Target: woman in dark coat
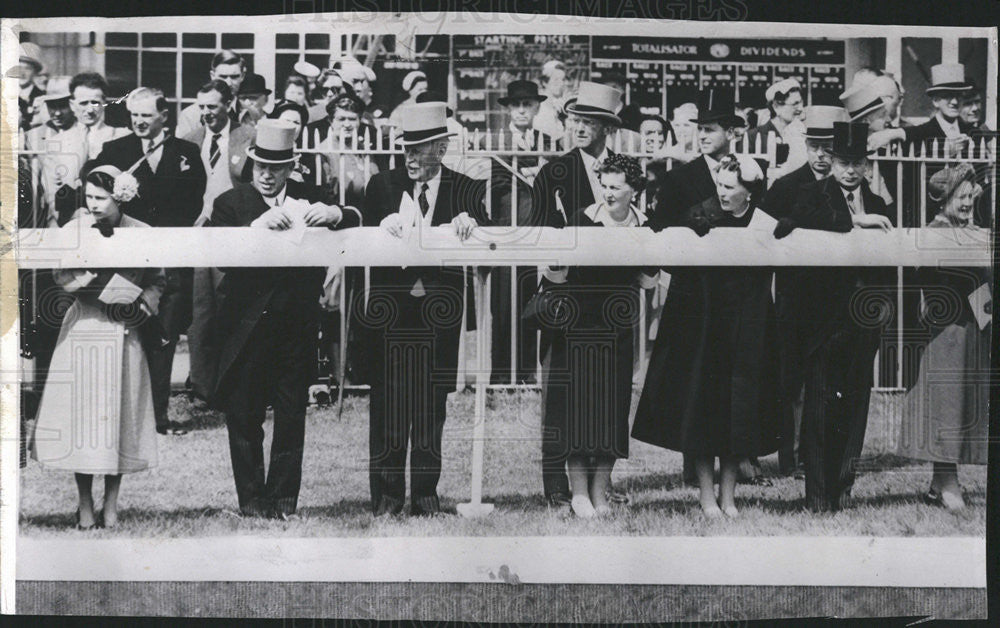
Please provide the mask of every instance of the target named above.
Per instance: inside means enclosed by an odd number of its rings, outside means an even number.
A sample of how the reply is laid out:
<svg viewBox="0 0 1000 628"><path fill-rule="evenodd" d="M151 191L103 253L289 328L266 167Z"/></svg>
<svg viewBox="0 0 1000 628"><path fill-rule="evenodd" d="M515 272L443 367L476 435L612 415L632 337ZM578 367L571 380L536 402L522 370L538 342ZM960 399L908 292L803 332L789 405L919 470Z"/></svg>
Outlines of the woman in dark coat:
<svg viewBox="0 0 1000 628"><path fill-rule="evenodd" d="M922 331L929 332L930 339L921 359L916 384L908 393L901 428L899 454L916 460L933 462L933 476L925 501L957 512L965 506L957 476L958 464L987 464L989 390L990 354L992 273L989 267L973 268L940 267L918 269L917 274L923 292ZM928 185L930 204L939 206L939 213L927 227L953 228L957 237L973 238L977 228L973 223L977 197L981 191L974 169L968 163L947 167L932 176Z"/></svg>
<svg viewBox="0 0 1000 628"><path fill-rule="evenodd" d="M693 458L700 488L700 503L706 516L737 515L734 496L740 459L772 453L777 447L777 362L770 268L753 267L672 268L672 278L631 436L641 441L682 452ZM717 195L689 209L673 226L687 225L703 236L713 227L747 227L757 211L756 206L765 188L762 170L752 158L729 155L722 158L717 180ZM720 457L721 474L719 499L714 490L714 457Z"/></svg>
<svg viewBox="0 0 1000 628"><path fill-rule="evenodd" d="M638 285L649 286L653 280L636 267L588 267L550 268L544 274L543 285L560 309L554 320L563 322L559 331L546 335L550 340L543 349L543 447L567 461L574 514L586 518L609 511L607 495L615 459L628 457L628 421L632 392L633 330L639 318ZM646 179L637 160L621 155L610 155L599 167L603 195L599 201L572 214L568 225L581 227L626 228L643 226L647 218L632 205L641 192Z"/></svg>

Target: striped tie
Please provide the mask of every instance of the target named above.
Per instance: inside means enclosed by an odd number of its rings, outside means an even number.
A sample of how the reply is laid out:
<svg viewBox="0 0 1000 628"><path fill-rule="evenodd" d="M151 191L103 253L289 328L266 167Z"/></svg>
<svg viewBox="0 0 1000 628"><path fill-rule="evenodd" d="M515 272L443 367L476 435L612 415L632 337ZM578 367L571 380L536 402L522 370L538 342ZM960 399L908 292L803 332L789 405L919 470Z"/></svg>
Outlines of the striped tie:
<svg viewBox="0 0 1000 628"><path fill-rule="evenodd" d="M221 155L219 144L219 139L222 133L214 133L210 146L210 169L214 169Z"/></svg>

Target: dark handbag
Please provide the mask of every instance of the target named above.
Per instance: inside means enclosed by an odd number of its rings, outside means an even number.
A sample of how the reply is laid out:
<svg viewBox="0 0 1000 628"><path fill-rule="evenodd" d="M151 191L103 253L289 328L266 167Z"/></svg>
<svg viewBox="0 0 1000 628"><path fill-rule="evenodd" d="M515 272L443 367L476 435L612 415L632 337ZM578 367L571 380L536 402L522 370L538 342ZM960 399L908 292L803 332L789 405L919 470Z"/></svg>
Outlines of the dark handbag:
<svg viewBox="0 0 1000 628"><path fill-rule="evenodd" d="M521 320L526 329L536 331L543 329L565 329L573 322L574 314L573 299L565 288L543 281L538 292L533 295L525 305L521 315Z"/></svg>

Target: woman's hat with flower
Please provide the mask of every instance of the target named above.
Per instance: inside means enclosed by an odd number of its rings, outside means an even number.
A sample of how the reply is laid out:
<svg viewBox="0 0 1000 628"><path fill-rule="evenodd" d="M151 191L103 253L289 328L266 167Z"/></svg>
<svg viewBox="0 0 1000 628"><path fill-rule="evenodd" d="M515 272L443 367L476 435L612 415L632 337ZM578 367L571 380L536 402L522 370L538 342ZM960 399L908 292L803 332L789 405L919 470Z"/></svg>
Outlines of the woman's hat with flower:
<svg viewBox="0 0 1000 628"><path fill-rule="evenodd" d="M973 184L973 194L977 195L983 191L976 181L976 172L970 163L957 163L948 166L940 170L930 177L927 188L929 199L938 203L946 203L955 193L961 183L967 181Z"/></svg>

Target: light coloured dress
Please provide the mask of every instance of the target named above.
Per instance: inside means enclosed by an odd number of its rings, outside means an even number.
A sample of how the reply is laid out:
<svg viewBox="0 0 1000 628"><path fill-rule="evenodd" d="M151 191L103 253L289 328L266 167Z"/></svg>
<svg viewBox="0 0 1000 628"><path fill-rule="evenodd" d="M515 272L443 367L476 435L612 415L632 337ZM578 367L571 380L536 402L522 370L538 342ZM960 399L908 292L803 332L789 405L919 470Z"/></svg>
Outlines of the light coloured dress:
<svg viewBox="0 0 1000 628"><path fill-rule="evenodd" d="M942 267L919 269L919 282L923 289L924 306L921 319L929 340L921 356L917 380L906 396L898 451L899 455L917 460L960 464L986 464L988 446L991 320L981 327L974 313L970 295L984 286L991 292L993 276L989 268ZM928 227L951 228L947 219L939 216Z"/></svg>
<svg viewBox="0 0 1000 628"><path fill-rule="evenodd" d="M58 269L53 272L56 284L74 296L74 301L66 312L51 363L48 380L40 404L33 438L32 457L47 468L89 474L119 474L145 470L157 464L156 438L150 377L138 330L110 319L94 291L85 294L80 292L87 271L79 269ZM140 269L102 269L90 285L100 285L100 281L116 273L142 288L144 301L155 314L166 281L162 268ZM148 227L145 223L123 215L119 227ZM89 228L89 215L69 222L64 228Z"/></svg>

